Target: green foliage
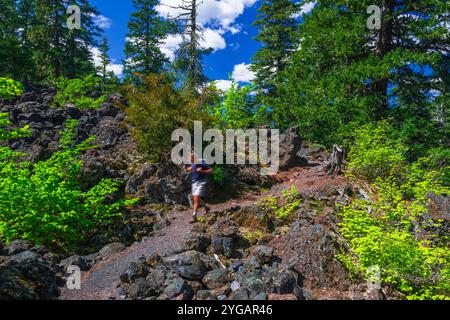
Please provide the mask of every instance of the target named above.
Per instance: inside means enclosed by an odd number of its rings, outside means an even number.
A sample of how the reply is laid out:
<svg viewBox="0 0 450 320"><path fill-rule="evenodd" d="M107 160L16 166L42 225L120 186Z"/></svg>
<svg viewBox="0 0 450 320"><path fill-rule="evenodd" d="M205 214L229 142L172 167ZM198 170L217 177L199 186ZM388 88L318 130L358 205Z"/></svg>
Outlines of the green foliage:
<svg viewBox="0 0 450 320"><path fill-rule="evenodd" d="M258 208L262 211L266 213L270 218L274 218L279 220L283 222L289 222L292 216L299 207L302 202L300 193L296 187L292 186L291 188L283 191L281 197L270 196L261 200L257 204Z"/></svg>
<svg viewBox="0 0 450 320"><path fill-rule="evenodd" d="M297 25L294 15L298 10L295 4L290 0L264 0L258 10L257 20L253 23L258 29L258 34L255 39L263 45L256 53L252 63L251 68L255 73L255 78L254 82L259 92L259 97L263 100L268 95L273 95L275 88L274 82L277 75L284 70L291 55L294 50Z"/></svg>
<svg viewBox="0 0 450 320"><path fill-rule="evenodd" d="M30 240L37 243L60 247L66 250L72 249L83 242L95 229L105 227L121 215L121 207L135 203L135 200L125 200L111 201L109 196L117 192L121 183L110 179L104 179L98 184L88 190L84 190L80 178L82 163L78 156L85 150L92 148L90 144L92 138L80 144L73 146L71 139L76 122L71 121L63 133L60 143L60 151L56 152L46 161L33 164L24 162L10 161L10 151L6 148L0 149L0 240L7 242L18 238ZM23 130L6 133L2 132L2 140L23 135ZM0 124L6 124L1 119Z"/></svg>
<svg viewBox="0 0 450 320"><path fill-rule="evenodd" d="M8 119L9 113L0 113L0 142L5 141L9 139L14 139L26 137L30 136L30 132L28 126L18 129L10 130L6 130L5 127L9 126L13 123ZM12 160L17 157L21 155L21 154L12 150L8 147L0 145L0 167L3 162Z"/></svg>
<svg viewBox="0 0 450 320"><path fill-rule="evenodd" d="M159 17L158 13L155 9L159 2L156 0L133 0L133 5L136 11L131 14L131 18L128 25L129 31L127 35L127 40L125 48L124 72L128 81L136 82L138 79L137 75L146 76L154 73L158 73L162 72L164 65L168 63L168 59L161 51L160 46L164 39L172 29L172 23Z"/></svg>
<svg viewBox="0 0 450 320"><path fill-rule="evenodd" d="M204 126L208 124L207 114L201 110L199 102L196 98L181 92L177 92L165 77L157 75L151 75L143 79L143 85L138 87L130 85L126 89L130 106L126 109L127 115L126 121L132 126L131 131L132 136L137 143L140 151L147 153L153 161L158 161L168 156L170 151L175 144L171 139L172 134L175 129L183 128L188 130L193 128L194 121L204 121Z"/></svg>
<svg viewBox="0 0 450 320"><path fill-rule="evenodd" d="M202 40L204 39L203 28L198 22L199 7L202 1L196 0L188 0L178 7L179 15L175 20L176 26L183 36L183 40L175 55L175 59L171 66L172 70L177 76L177 82L182 84L182 89L195 96L204 88L207 78L203 70L203 56L212 52L213 48L203 48Z"/></svg>
<svg viewBox="0 0 450 320"><path fill-rule="evenodd" d="M398 137L395 137L395 133L391 126L385 121L375 123L370 123L358 129L354 133L354 142L350 149L349 157L349 168L354 175L372 181L379 177L385 177L389 175L394 171L398 171L405 162L405 154L407 150Z"/></svg>
<svg viewBox="0 0 450 320"><path fill-rule="evenodd" d="M213 170L212 179L213 183L217 185L222 186L225 184L226 178L226 173L223 168L220 167L216 165L214 167L213 165Z"/></svg>
<svg viewBox="0 0 450 320"><path fill-rule="evenodd" d="M364 275L369 267L376 266L381 268L383 282L396 288L405 294L408 299L450 299L450 254L448 250L449 238L442 235L438 236L434 231L438 228L444 228L442 221L431 218L431 202L430 195L441 195L448 196L450 189L443 169L435 167L436 163L432 157L422 159L406 167L403 175L399 178L392 175L383 179L379 177L373 186L374 192L370 199L362 200L356 200L351 204L342 208L341 234L349 241L353 254L343 257L347 264L354 272Z"/></svg>
<svg viewBox="0 0 450 320"><path fill-rule="evenodd" d="M79 109L92 108L98 108L102 103L106 101L106 97L102 95L98 98L94 98L90 96L93 92L97 92L101 90L101 80L92 74L80 79L72 79L60 78L56 84L58 91L53 100L54 105L57 107L62 107L68 103L74 103Z"/></svg>
<svg viewBox="0 0 450 320"><path fill-rule="evenodd" d="M303 16L305 22L299 25L297 48L284 71L277 74L275 94L269 101L271 117L276 127L283 129L296 124L302 129L305 139L323 144L329 147L336 143L341 143L358 127L369 122L392 117L398 129L409 125L407 144L418 146L418 150L410 151L424 153L428 147L442 143L448 121L446 107L448 100L448 58L445 52L435 49L446 45L448 34L445 23L448 6L444 1L429 0L402 2L395 1L343 0L318 0L311 14ZM377 5L385 9L381 32L367 28L367 8L371 5ZM439 95L430 99L430 90ZM413 154L408 154L408 159L418 158ZM412 51L411 43L415 44Z"/></svg>
<svg viewBox="0 0 450 320"><path fill-rule="evenodd" d="M12 79L0 77L0 98L2 98L6 100L9 100L15 97L20 96L23 94L24 90L22 83L15 81Z"/></svg>
<svg viewBox="0 0 450 320"><path fill-rule="evenodd" d="M227 129L245 129L254 126L255 114L254 110L255 106L254 96L252 95L253 87L251 86L245 86L241 87L237 84L233 83L230 89L224 95L220 102L216 105L211 106L209 113L210 112L214 119L214 125L216 128Z"/></svg>
<svg viewBox="0 0 450 320"><path fill-rule="evenodd" d="M48 85L60 77L76 78L95 72L95 68L92 59L91 48L97 46L97 39L101 30L95 22L95 18L100 14L87 0L55 0L51 1L41 0L20 0L16 1L2 0L0 4L1 9L0 21L0 75L6 76L31 83ZM71 5L76 5L80 7L81 21L81 29L71 29L67 28L67 20L69 16L66 9Z"/></svg>
<svg viewBox="0 0 450 320"><path fill-rule="evenodd" d="M254 244L259 243L257 242L263 239L265 235L264 232L263 232L259 230L254 230L256 231L250 231L244 232L244 239L248 241L249 243Z"/></svg>

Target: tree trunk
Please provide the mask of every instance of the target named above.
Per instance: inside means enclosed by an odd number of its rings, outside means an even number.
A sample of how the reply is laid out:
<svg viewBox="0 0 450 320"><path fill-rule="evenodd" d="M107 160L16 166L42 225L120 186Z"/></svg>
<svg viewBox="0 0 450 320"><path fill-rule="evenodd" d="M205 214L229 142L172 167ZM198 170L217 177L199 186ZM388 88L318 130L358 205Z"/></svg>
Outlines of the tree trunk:
<svg viewBox="0 0 450 320"><path fill-rule="evenodd" d="M337 145L333 145L333 152L331 158L324 165L324 170L328 170L328 175L341 174L342 172L342 166L345 154L345 150Z"/></svg>

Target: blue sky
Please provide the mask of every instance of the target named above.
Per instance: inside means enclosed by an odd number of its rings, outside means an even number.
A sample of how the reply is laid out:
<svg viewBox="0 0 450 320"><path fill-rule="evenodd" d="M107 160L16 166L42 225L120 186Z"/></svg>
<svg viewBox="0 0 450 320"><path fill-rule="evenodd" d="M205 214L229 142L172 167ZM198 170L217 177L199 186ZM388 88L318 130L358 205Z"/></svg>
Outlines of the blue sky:
<svg viewBox="0 0 450 320"><path fill-rule="evenodd" d="M258 30L252 25L257 15L257 9L261 5L260 0L203 0L198 10L198 23L205 29L204 36L204 46L214 48L213 52L204 58L204 71L210 80L217 80L218 87L226 90L231 84L230 78L237 82L245 83L252 80L253 75L248 68L255 53L261 44L254 40ZM97 18L98 25L102 27L110 43L110 56L114 60L109 69L113 70L116 74L120 74L124 57L124 47L130 15L134 10L131 0L89 0L99 10L100 14ZM173 17L177 15L177 10L172 8L180 4L183 0L160 0L160 4L156 8L162 17ZM161 49L169 58L173 58L173 54L181 41L181 35L169 35ZM302 6L302 13L308 13L315 6L313 2L305 0ZM98 55L98 50L94 49L94 56Z"/></svg>
<svg viewBox="0 0 450 320"><path fill-rule="evenodd" d="M256 10L259 6L259 1L251 0L237 0L213 1L216 3L224 2L223 9L225 13L218 13L217 22L214 17L214 13L204 12L204 26L207 30L206 41L215 48L214 52L204 58L204 69L207 76L212 80L227 80L237 65L242 65L236 69L242 73L236 74L239 81L246 78L244 66L250 63L252 57L260 45L253 39L256 34L256 28L252 26L257 14ZM116 65L120 65L124 57L123 51L130 13L134 10L131 0L91 0L91 2L100 12L102 17L98 19L100 25L103 26L104 31L110 43L110 55ZM119 66L114 69L118 70Z"/></svg>

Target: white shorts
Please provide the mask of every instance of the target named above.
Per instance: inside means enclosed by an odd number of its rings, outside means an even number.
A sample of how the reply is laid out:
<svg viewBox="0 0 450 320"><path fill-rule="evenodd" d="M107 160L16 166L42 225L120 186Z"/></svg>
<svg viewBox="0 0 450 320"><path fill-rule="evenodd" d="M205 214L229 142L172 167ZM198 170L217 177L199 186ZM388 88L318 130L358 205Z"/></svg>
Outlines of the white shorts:
<svg viewBox="0 0 450 320"><path fill-rule="evenodd" d="M207 181L193 181L192 184L192 195L195 196L205 197L206 193Z"/></svg>

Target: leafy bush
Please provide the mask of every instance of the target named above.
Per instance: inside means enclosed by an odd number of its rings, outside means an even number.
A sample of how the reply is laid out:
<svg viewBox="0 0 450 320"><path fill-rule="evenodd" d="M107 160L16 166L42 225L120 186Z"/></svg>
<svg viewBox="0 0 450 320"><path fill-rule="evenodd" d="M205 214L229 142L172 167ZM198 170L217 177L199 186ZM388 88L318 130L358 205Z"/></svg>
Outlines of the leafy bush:
<svg viewBox="0 0 450 320"><path fill-rule="evenodd" d="M355 272L364 275L370 266L377 266L381 268L383 282L396 288L405 294L408 299L450 299L450 263L449 238L442 235L438 236L436 230L441 229L445 230L446 226L441 226L443 221L431 219L431 202L430 195L439 195L448 196L450 190L442 168L436 168L433 157L423 158L407 167L400 179L392 176L383 179L379 178L373 186L373 195L370 199L362 200L355 200L352 204L342 208L341 234L349 241L353 254L341 257L349 268Z"/></svg>
<svg viewBox="0 0 450 320"><path fill-rule="evenodd" d="M300 193L296 187L292 186L291 188L283 191L281 197L270 196L259 201L257 205L259 209L266 213L269 217L277 219L281 221L286 222L292 218L292 214L297 210L302 202Z"/></svg>
<svg viewBox="0 0 450 320"><path fill-rule="evenodd" d="M61 247L66 250L72 249L78 245L97 228L105 227L116 218L121 216L121 207L134 203L134 200L127 200L111 201L109 196L119 189L120 183L109 179L103 179L100 183L88 190L83 190L79 177L83 162L77 158L86 149L92 148L90 144L92 138L74 147L71 139L76 122L71 121L63 133L59 151L46 161L34 164L22 162L11 161L12 151L7 148L0 149L0 240L8 242L18 238L30 240L37 243ZM5 134L2 130L1 139L17 136L22 131Z"/></svg>
<svg viewBox="0 0 450 320"><path fill-rule="evenodd" d="M82 109L89 108L98 108L102 103L106 101L106 97L103 95L97 98L91 96L93 93L101 91L101 80L94 75L89 75L81 79L74 79L60 78L56 84L58 91L54 98L53 102L56 107L62 107L66 104L71 103Z"/></svg>
<svg viewBox="0 0 450 320"><path fill-rule="evenodd" d="M252 95L253 87L249 86L240 87L237 83L233 83L230 89L225 93L223 98L217 104L213 105L210 111L214 118L214 124L217 128L224 129L243 129L251 127L254 124L255 116L254 110L255 106L254 96Z"/></svg>
<svg viewBox="0 0 450 320"><path fill-rule="evenodd" d="M250 231L244 232L244 239L248 241L251 245L259 243L257 242L263 239L265 235L264 232L260 231L261 230L257 230L253 231Z"/></svg>
<svg viewBox="0 0 450 320"><path fill-rule="evenodd" d="M19 82L9 78L0 77L0 98L2 98L6 100L9 100L15 97L20 96L23 94L24 90L23 84Z"/></svg>
<svg viewBox="0 0 450 320"><path fill-rule="evenodd" d="M225 182L226 178L226 174L223 168L220 167L216 165L214 167L213 165L213 170L212 181L216 184L220 186L223 186Z"/></svg>
<svg viewBox="0 0 450 320"><path fill-rule="evenodd" d="M395 136L395 132L387 122L383 121L378 123L370 123L355 131L355 140L350 150L349 157L349 168L353 174L358 177L373 181L379 177L387 177L392 172L400 168L405 162L405 153L408 149L402 144L401 139Z"/></svg>
<svg viewBox="0 0 450 320"><path fill-rule="evenodd" d="M12 124L11 123L8 118L10 114L6 113L0 113L0 142L5 141L9 139L13 139L25 137L30 136L29 126L26 126L20 129L9 130L3 129L8 126ZM1 165L4 161L8 161L16 157L21 155L21 154L12 150L9 147L0 145L0 168L1 170Z"/></svg>
<svg viewBox="0 0 450 320"><path fill-rule="evenodd" d="M167 156L169 152L174 144L171 140L172 132L176 129L180 128L187 129L192 129L195 121L204 121L204 126L209 122L206 114L202 111L196 98L185 94L181 92L177 92L164 76L155 75L151 75L144 78L142 87L131 86L125 87L130 106L126 109L127 115L126 121L132 126L131 133L138 146L139 150L148 154L153 161L158 161Z"/></svg>

